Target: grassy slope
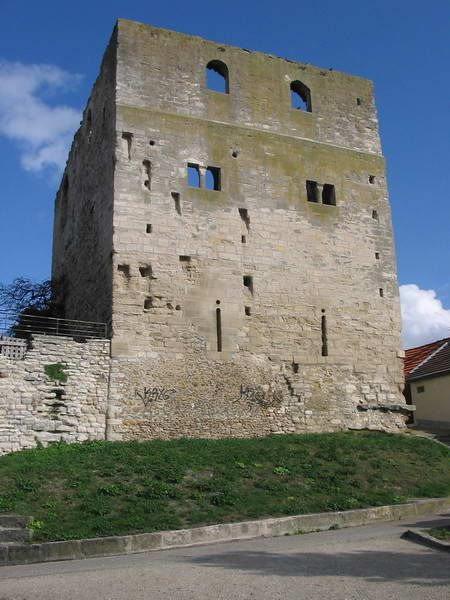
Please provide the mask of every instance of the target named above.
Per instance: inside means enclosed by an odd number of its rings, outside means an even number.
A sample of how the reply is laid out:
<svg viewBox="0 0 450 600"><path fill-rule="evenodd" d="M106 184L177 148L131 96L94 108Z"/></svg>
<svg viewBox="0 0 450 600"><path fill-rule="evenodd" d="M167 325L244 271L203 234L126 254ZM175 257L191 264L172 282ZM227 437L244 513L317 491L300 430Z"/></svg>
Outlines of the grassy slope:
<svg viewBox="0 0 450 600"><path fill-rule="evenodd" d="M151 441L147 442L93 442L77 445L59 445L7 455L0 458L0 511L31 515L36 519L34 540L54 540L160 530L262 517L356 508L402 502L408 498L450 495L450 450L426 439L370 432L347 432L343 433L276 436L252 439Z"/></svg>
<svg viewBox="0 0 450 600"><path fill-rule="evenodd" d="M450 527L444 527L440 528L433 528L428 530L428 534L438 539L446 542L450 542Z"/></svg>

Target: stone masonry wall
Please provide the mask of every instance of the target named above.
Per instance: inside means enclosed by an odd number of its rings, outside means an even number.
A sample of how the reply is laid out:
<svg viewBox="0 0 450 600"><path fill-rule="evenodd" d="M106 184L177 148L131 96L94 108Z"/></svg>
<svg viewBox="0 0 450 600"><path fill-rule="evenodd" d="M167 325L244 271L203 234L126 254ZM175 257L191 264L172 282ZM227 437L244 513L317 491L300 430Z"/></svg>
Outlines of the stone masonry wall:
<svg viewBox="0 0 450 600"><path fill-rule="evenodd" d="M115 35L113 35L102 62L100 72L83 114L83 121L74 138L63 177L55 201L52 275L65 316L70 319L95 321L109 323L111 319L112 291L111 277L112 261L112 236L115 124Z"/></svg>
<svg viewBox="0 0 450 600"><path fill-rule="evenodd" d="M113 321L110 435L116 438L243 435L369 427L395 430L404 426L402 364L400 346L400 315L390 211L371 83L358 78L120 20L118 32L113 282ZM221 190L215 191L188 186L187 163L221 168ZM211 59L225 61L229 72L229 94L222 94L206 89L205 67ZM289 82L298 78L311 88L312 112L295 111L290 108ZM336 207L307 201L307 179L335 185ZM222 348L217 352L216 308L221 310ZM328 355L323 357L321 319L326 316ZM243 284L244 275L252 277L252 290ZM247 210L247 223L238 209Z"/></svg>
<svg viewBox="0 0 450 600"><path fill-rule="evenodd" d="M56 441L79 442L91 439L105 439L105 420L108 392L109 364L109 340L91 340L81 343L70 338L35 335L23 360L11 359L0 355L0 454L33 447L39 442L45 444ZM51 378L45 372L45 365L62 363L67 379L65 383Z"/></svg>

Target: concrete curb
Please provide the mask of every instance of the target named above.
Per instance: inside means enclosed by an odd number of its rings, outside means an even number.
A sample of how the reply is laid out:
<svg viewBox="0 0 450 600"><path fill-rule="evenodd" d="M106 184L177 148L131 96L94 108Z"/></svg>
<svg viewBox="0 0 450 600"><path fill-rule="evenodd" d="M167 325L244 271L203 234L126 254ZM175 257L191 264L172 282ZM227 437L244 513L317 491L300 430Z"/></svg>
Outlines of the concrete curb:
<svg viewBox="0 0 450 600"><path fill-rule="evenodd" d="M402 536L402 538L407 539L428 547L445 551L450 553L450 543L443 540L440 540L429 535L425 530L421 529L408 529Z"/></svg>
<svg viewBox="0 0 450 600"><path fill-rule="evenodd" d="M406 504L385 506L364 509L273 518L245 522L220 524L188 529L88 539L31 544L13 544L0 546L0 566L112 556L231 541L244 540L261 537L272 537L347 527L366 525L376 522L391 521L450 509L450 497L412 501Z"/></svg>

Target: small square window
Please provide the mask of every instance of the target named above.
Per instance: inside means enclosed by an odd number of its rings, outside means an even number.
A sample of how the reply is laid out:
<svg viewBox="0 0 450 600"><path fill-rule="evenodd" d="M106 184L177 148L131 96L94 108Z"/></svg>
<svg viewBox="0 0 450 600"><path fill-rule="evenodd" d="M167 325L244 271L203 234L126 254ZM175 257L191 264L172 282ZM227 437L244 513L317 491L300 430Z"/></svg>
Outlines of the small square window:
<svg viewBox="0 0 450 600"><path fill-rule="evenodd" d="M424 393L425 389L424 386L418 386L417 389L417 393Z"/></svg>

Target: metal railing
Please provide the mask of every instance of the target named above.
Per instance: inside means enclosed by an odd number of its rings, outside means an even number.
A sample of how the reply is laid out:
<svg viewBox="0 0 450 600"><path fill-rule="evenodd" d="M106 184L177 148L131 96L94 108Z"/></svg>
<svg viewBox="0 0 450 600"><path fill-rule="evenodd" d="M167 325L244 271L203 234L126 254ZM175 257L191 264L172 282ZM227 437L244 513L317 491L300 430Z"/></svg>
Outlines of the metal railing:
<svg viewBox="0 0 450 600"><path fill-rule="evenodd" d="M33 334L74 337L75 338L108 338L108 327L106 323L75 320L20 313L13 313L5 311L0 311L0 335L21 338L26 338Z"/></svg>

